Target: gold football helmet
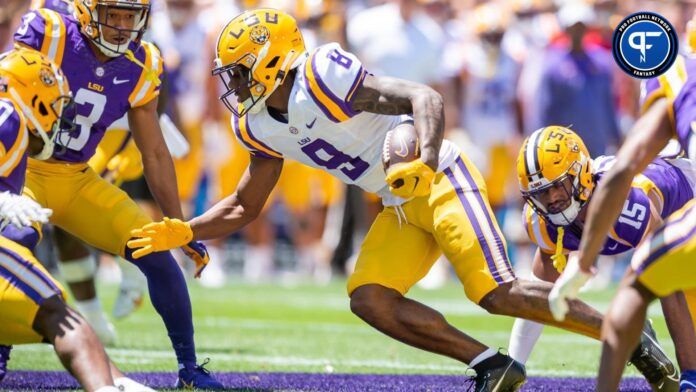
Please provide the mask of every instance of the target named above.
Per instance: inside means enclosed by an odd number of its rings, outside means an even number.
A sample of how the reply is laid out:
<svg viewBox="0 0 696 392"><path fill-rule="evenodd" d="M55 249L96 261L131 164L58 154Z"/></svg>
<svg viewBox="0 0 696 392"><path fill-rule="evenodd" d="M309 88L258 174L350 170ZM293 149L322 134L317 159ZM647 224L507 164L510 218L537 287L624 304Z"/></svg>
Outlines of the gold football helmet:
<svg viewBox="0 0 696 392"><path fill-rule="evenodd" d="M43 151L32 158L44 160L53 154L54 140L58 133L58 129L72 130L75 125L64 117L72 105L71 93L67 80L61 70L54 63L37 51L25 48L16 48L0 56L0 97L10 99L19 107L27 121L27 127L32 134L42 139L44 143Z"/></svg>
<svg viewBox="0 0 696 392"><path fill-rule="evenodd" d="M239 117L249 112L256 113L263 107L263 103L285 79L289 71L298 66L306 54L305 44L301 33L294 18L285 12L273 9L259 9L245 12L232 19L222 30L217 40L215 66L212 74L220 77L227 91L220 98L231 112Z"/></svg>
<svg viewBox="0 0 696 392"><path fill-rule="evenodd" d="M581 138L570 129L558 126L549 126L536 131L525 140L519 154L517 162L517 172L522 196L542 217L555 225L564 226L570 225L576 218L582 208L588 201L595 184L591 168L592 161L588 151ZM550 203L548 193L553 187L565 189L567 199Z"/></svg>
<svg viewBox="0 0 696 392"><path fill-rule="evenodd" d="M74 13L81 26L81 30L106 56L117 57L126 53L131 42L139 42L147 27L150 10L150 0L74 0ZM118 26L110 25L108 20L113 10L129 10L134 12L126 16L114 15L114 17L121 17L121 24L132 25L132 28L123 28ZM104 28L116 30L125 38L122 43L109 43L104 36ZM124 18L133 18L130 21Z"/></svg>

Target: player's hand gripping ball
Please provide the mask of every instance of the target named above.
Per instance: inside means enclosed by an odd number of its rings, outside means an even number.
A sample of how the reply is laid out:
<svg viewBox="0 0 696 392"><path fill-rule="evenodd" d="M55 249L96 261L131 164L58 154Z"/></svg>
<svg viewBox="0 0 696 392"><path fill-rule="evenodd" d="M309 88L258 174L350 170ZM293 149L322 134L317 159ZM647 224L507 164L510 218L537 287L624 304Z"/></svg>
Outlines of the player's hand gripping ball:
<svg viewBox="0 0 696 392"><path fill-rule="evenodd" d="M413 125L405 122L388 132L384 141L382 158L386 176L386 181L393 195L407 199L429 195L435 172L420 159L420 147L417 133Z"/></svg>

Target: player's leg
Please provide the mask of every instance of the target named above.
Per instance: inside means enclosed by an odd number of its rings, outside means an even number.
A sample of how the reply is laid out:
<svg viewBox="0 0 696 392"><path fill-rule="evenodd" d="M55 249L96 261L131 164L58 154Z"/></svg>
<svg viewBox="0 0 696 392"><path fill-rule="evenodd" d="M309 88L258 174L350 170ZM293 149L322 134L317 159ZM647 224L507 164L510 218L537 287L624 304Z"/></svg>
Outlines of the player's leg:
<svg viewBox="0 0 696 392"><path fill-rule="evenodd" d="M114 385L107 356L97 336L80 314L68 307L60 297L55 296L45 301L40 307L33 322L33 328L48 341L52 344L61 362L87 391L93 391L108 385Z"/></svg>
<svg viewBox="0 0 696 392"><path fill-rule="evenodd" d="M500 386L504 390L516 390L526 379L524 367L508 356L499 353L455 328L447 322L443 315L426 305L404 297L405 293L419 280L424 277L440 253L439 246L432 234L422 227L433 227L432 212L428 206L430 202L426 196L411 201L398 211L388 208L378 215L363 244L354 273L348 283L352 311L378 330L404 343L429 351L448 356L468 364L476 371L476 391L488 391ZM471 238L453 233L461 244L471 243ZM435 184L434 195L439 193L439 186ZM442 183L440 174L434 182Z"/></svg>
<svg viewBox="0 0 696 392"><path fill-rule="evenodd" d="M106 355L97 337L78 313L69 309L63 299L63 288L36 260L29 250L0 236L0 323L4 332L0 335L0 344L23 344L47 341L54 344L55 349L62 363L78 380L86 390L94 391L102 387L114 385Z"/></svg>
<svg viewBox="0 0 696 392"><path fill-rule="evenodd" d="M439 249L431 234L413 225L399 222L399 218L393 209L386 208L378 216L369 231L362 246L355 270L348 282L351 310L366 322L382 332L400 341L418 348L448 356L465 363L471 363L474 358L488 349L488 347L463 333L447 323L443 315L435 310L419 302L403 297L409 288L425 275L440 253Z"/></svg>
<svg viewBox="0 0 696 392"><path fill-rule="evenodd" d="M121 278L118 295L113 305L112 314L117 319L127 317L141 306L147 290L147 280L141 271L132 263L119 256L114 256L121 271ZM162 214L154 200L147 186L145 179L141 175L138 179L124 183L120 186L149 216L156 220L162 220Z"/></svg>
<svg viewBox="0 0 696 392"><path fill-rule="evenodd" d="M677 356L681 369L681 375L680 384L684 389L689 388L696 390L696 370L691 364L696 362L682 357L685 350L677 350ZM693 328L696 332L696 289L691 289L689 290L684 290L683 292L689 311L690 316Z"/></svg>
<svg viewBox="0 0 696 392"><path fill-rule="evenodd" d="M181 369L180 374L186 383L193 382L195 387L222 387L196 363L191 304L184 277L179 267L170 252L156 252L135 261L132 257L132 252L124 246L130 238L130 231L150 222L150 218L123 191L99 177L93 170L87 168L78 176L76 188L69 203L64 208L67 213L54 214L53 223L98 249L123 256L137 266L147 278L151 302L164 321Z"/></svg>
<svg viewBox="0 0 696 392"><path fill-rule="evenodd" d="M90 324L103 344L108 346L114 344L116 340L116 331L112 323L108 320L96 291L95 282L97 267L97 262L95 257L83 243L58 227L55 227L53 232L55 245L58 251L58 268L64 280L67 284L75 300L75 306Z"/></svg>
<svg viewBox="0 0 696 392"><path fill-rule="evenodd" d="M693 327L692 317L689 313L689 310L685 296L683 292L679 291L661 299L661 303L663 312L668 329L674 343L677 361L683 377L685 373L696 371L696 334Z"/></svg>
<svg viewBox="0 0 696 392"><path fill-rule="evenodd" d="M486 189L482 176L466 157L460 157L455 163L444 171L446 176L442 181L442 193L435 204L434 229L435 236L445 254L452 263L459 278L464 286L467 297L491 313L524 318L548 324L561 325L567 329L598 339L600 334L601 314L579 301L574 301L571 305L571 312L563 323L556 322L550 313L547 297L553 283L547 282L533 282L515 278L507 254L507 245L487 200ZM468 241L461 240L469 237Z"/></svg>
<svg viewBox="0 0 696 392"><path fill-rule="evenodd" d="M623 370L631 352L639 340L648 304L656 297L634 280L635 276L630 270L622 282L621 286L617 292L606 315L602 330L602 352L597 387L597 391L617 391Z"/></svg>

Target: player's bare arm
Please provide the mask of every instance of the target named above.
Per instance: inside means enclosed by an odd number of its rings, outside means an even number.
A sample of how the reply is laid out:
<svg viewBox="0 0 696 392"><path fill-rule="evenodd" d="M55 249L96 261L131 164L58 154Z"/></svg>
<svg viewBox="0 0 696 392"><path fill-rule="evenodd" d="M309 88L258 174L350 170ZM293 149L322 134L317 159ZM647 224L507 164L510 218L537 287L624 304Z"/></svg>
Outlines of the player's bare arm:
<svg viewBox="0 0 696 392"><path fill-rule="evenodd" d="M390 77L378 77L367 75L362 85L357 91L351 105L354 110L358 110L386 115L413 114L414 124L421 142L421 160L435 171L438 165L438 156L444 133L444 107L441 95L426 85Z"/></svg>
<svg viewBox="0 0 696 392"><path fill-rule="evenodd" d="M150 189L164 215L173 218L183 219L183 214L178 195L178 191L173 162L163 138L158 119L157 110L158 99L154 99L146 104L129 110L128 117L135 142L141 152L145 176Z"/></svg>
<svg viewBox="0 0 696 392"><path fill-rule="evenodd" d="M235 232L254 220L261 212L271 192L275 186L281 173L283 163L283 159L265 158L251 156L249 167L243 176L237 189L234 193L219 202L202 215L194 218L189 222L195 240L204 240L223 237Z"/></svg>
<svg viewBox="0 0 696 392"><path fill-rule="evenodd" d="M646 113L638 121L630 132L629 136L617 154L616 162L603 178L594 193L589 206L583 234L579 248L579 263L581 272L589 273L591 268L605 241L606 234L618 217L634 176L642 172L668 142L672 138L673 134L668 113L668 101L663 98L654 103Z"/></svg>
<svg viewBox="0 0 696 392"><path fill-rule="evenodd" d="M553 265L553 261L550 254L544 253L538 248L537 248L532 264L532 269L534 276L545 281L550 282L555 282L559 275L559 273Z"/></svg>

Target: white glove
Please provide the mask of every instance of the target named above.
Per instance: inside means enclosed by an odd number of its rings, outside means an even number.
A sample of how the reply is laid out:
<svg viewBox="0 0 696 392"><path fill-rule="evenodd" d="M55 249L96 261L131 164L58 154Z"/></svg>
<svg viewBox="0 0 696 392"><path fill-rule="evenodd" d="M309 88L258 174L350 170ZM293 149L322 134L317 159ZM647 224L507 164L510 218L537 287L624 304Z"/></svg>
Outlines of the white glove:
<svg viewBox="0 0 696 392"><path fill-rule="evenodd" d="M4 192L0 194L0 228L4 228L7 224L12 224L19 228L30 226L32 222L47 223L52 213L51 209L44 208L40 205L30 198L22 195L16 195L9 192Z"/></svg>
<svg viewBox="0 0 696 392"><path fill-rule="evenodd" d="M554 318L558 321L563 321L568 311L568 300L577 298L579 291L582 287L592 276L592 274L581 271L579 267L579 260L576 251L569 256L566 268L555 283L550 293L548 298L551 312Z"/></svg>

